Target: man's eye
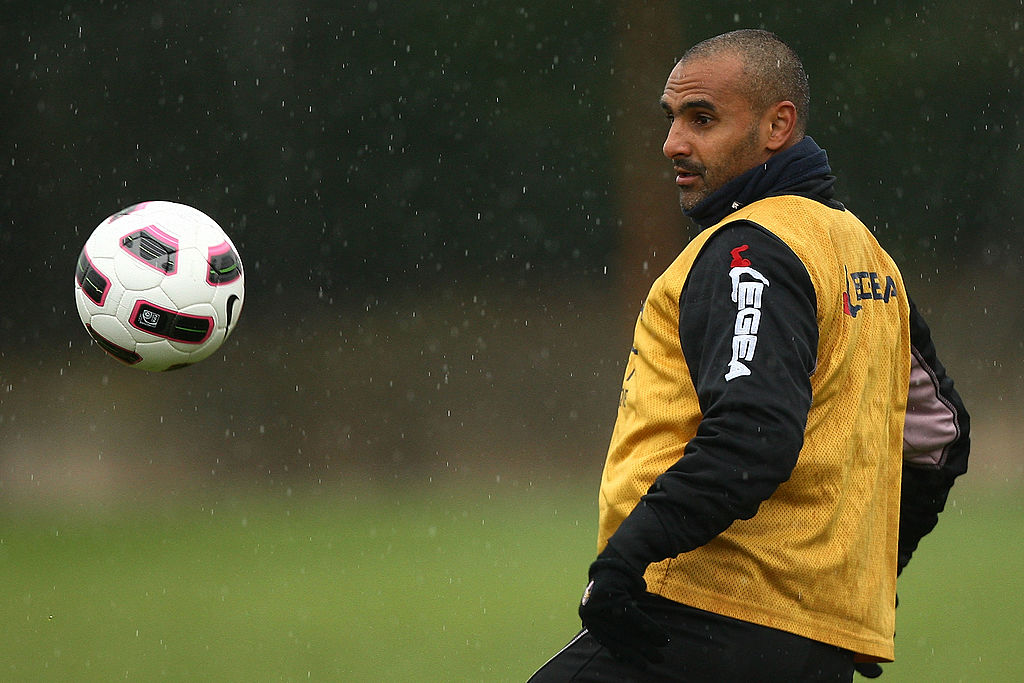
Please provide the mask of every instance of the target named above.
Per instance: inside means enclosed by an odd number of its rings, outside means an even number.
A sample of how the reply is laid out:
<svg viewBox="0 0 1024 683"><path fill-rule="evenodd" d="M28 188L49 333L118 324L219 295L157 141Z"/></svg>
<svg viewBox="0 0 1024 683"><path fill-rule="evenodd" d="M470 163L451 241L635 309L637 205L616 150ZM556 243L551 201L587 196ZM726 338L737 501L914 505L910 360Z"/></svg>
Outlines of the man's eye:
<svg viewBox="0 0 1024 683"><path fill-rule="evenodd" d="M694 117L694 122L700 125L705 125L711 122L712 120L710 116L703 114L699 114Z"/></svg>

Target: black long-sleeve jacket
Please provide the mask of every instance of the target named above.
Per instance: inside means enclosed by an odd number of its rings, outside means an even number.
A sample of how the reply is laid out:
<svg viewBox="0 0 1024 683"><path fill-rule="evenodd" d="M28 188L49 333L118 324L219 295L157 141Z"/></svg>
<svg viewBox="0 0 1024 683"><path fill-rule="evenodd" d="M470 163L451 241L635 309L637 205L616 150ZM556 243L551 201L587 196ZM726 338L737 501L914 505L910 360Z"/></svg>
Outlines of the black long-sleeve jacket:
<svg viewBox="0 0 1024 683"><path fill-rule="evenodd" d="M811 400L810 381L818 345L814 288L799 259L777 238L753 223L737 222L721 229L711 238L695 262L681 294L679 338L703 412L699 428L684 457L662 474L608 542L611 550L637 569L707 544L738 519L749 519L782 482L788 479L796 463ZM911 301L910 320L912 366L906 418L897 568L902 572L921 539L934 528L955 478L966 471L969 451L969 418L961 399L936 354L926 322ZM760 358L772 358L770 370L731 384L704 359L733 340L736 313L713 270L728 261L734 244L745 244L760 255L762 265L774 261L773 274L792 274L785 287L773 285L773 309L784 314L762 318L757 350ZM739 207L765 197L796 194L836 207L831 173L824 153L809 137L770 163L735 179L689 212L699 227L711 226ZM856 307L858 296L877 295L878 284L853 278L849 305ZM754 403L750 395L773 398L768 409L736 419L737 411ZM765 443L772 444L767 458Z"/></svg>

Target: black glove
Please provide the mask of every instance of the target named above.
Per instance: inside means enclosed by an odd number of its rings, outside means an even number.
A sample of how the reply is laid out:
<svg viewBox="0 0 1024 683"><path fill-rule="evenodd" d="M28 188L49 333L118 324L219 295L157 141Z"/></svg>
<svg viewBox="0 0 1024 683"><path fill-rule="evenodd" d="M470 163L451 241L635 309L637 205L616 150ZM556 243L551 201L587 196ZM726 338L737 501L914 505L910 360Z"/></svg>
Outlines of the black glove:
<svg viewBox="0 0 1024 683"><path fill-rule="evenodd" d="M633 569L613 551L609 549L600 555L591 566L589 572L590 581L583 595L579 612L583 625L595 639L618 659L642 669L648 664L663 661L663 656L659 649L669 643L668 633L639 608L636 599L646 591L646 584L642 576Z"/></svg>
<svg viewBox="0 0 1024 683"><path fill-rule="evenodd" d="M883 672L882 668L878 663L868 662L854 663L854 670L865 678L873 679L881 676ZM899 604L898 594L895 599L895 604L897 608ZM900 566L898 573L903 569Z"/></svg>
<svg viewBox="0 0 1024 683"><path fill-rule="evenodd" d="M857 673L866 678L874 679L880 677L884 671L878 663L868 662L864 663L855 663L854 668Z"/></svg>

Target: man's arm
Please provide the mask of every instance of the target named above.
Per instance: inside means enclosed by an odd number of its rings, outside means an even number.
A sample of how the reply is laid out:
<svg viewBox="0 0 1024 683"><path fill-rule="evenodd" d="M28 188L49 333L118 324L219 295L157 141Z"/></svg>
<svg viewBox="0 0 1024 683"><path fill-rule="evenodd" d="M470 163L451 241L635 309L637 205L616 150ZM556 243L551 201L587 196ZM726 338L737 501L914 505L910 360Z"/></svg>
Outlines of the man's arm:
<svg viewBox="0 0 1024 683"><path fill-rule="evenodd" d="M682 458L659 477L609 541L609 549L640 574L647 565L702 546L727 529L735 520L753 518L759 507L790 476L802 444L811 397L810 377L816 362L818 335L814 287L802 262L782 241L753 223L739 222L722 229L708 241L692 268L680 300L680 346L689 367L703 415L695 437L687 445Z"/></svg>
<svg viewBox="0 0 1024 683"><path fill-rule="evenodd" d="M910 306L910 325L912 352L911 370L904 438L904 461L902 479L898 555L898 571L902 571L909 562L921 539L935 527L955 479L967 470L970 446L969 431L969 416L942 363L938 360L929 328L912 300Z"/></svg>
<svg viewBox="0 0 1024 683"><path fill-rule="evenodd" d="M815 293L808 272L793 252L779 239L752 223L738 222L715 233L695 260L680 298L680 350L686 360L703 416L694 438L687 443L683 457L659 477L618 528L589 570L590 582L581 602L580 615L586 630L615 656L640 666L659 659L658 648L667 643L667 635L635 602L646 586L642 575L648 565L707 544L738 519L752 518L760 506L792 473L800 450L811 400L810 375L815 367L818 336Z"/></svg>
<svg viewBox="0 0 1024 683"><path fill-rule="evenodd" d="M944 367L937 357L928 327L914 303L910 302L911 367L904 438L897 565L898 576L908 564L921 539L935 527L955 479L966 471L970 447L969 434L969 416ZM856 670L867 679L882 676L882 667L875 663L856 663Z"/></svg>

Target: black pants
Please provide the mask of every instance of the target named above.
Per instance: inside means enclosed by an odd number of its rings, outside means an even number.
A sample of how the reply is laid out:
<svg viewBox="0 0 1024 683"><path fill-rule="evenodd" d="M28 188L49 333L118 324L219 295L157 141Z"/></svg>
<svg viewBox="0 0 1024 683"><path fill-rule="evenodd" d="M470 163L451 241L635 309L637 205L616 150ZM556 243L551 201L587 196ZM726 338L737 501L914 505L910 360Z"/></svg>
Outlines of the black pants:
<svg viewBox="0 0 1024 683"><path fill-rule="evenodd" d="M613 681L617 683L663 681L713 683L773 683L850 682L853 677L853 656L850 651L785 632L715 614L670 601L649 593L640 600L641 608L670 632L671 643L663 650L665 661L641 672L615 659L584 630L530 678L530 683L547 683Z"/></svg>

